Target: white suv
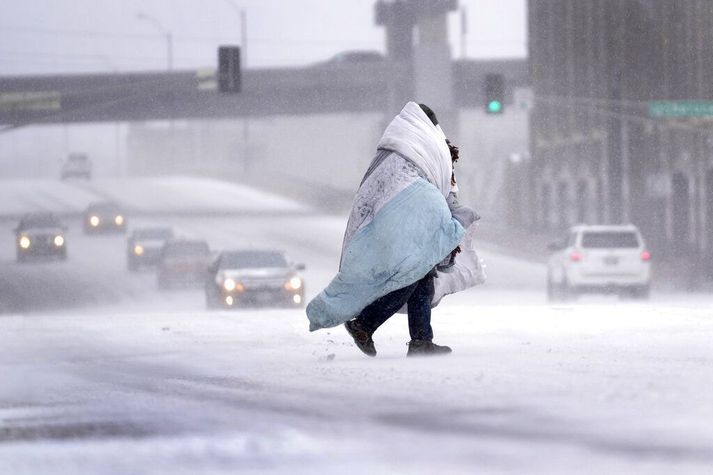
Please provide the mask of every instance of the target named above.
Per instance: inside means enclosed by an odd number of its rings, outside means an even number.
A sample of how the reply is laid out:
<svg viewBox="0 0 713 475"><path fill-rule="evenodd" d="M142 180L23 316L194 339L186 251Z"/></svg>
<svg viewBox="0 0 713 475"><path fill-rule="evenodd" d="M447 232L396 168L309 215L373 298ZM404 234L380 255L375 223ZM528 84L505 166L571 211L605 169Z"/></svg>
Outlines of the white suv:
<svg viewBox="0 0 713 475"><path fill-rule="evenodd" d="M638 298L648 298L650 291L650 254L647 250L639 230L634 225L581 225L573 227L563 239L548 246L553 252L548 262L547 290L549 301L567 300L582 293L616 292Z"/></svg>

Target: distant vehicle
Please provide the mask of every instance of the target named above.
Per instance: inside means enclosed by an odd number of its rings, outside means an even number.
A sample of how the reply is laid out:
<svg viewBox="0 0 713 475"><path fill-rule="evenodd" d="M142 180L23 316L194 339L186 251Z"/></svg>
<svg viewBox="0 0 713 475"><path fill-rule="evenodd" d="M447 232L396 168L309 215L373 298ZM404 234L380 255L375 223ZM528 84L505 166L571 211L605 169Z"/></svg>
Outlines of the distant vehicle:
<svg viewBox="0 0 713 475"><path fill-rule="evenodd" d="M88 180L91 179L92 169L92 163L86 154L73 153L68 156L61 169L61 178L62 180L73 177L84 178Z"/></svg>
<svg viewBox="0 0 713 475"><path fill-rule="evenodd" d="M273 250L234 250L221 252L208 267L205 290L207 308L228 308L242 306L278 306L301 307L304 302L304 280L297 272L306 269L303 264L292 264L283 251Z"/></svg>
<svg viewBox="0 0 713 475"><path fill-rule="evenodd" d="M18 262L25 262L28 258L36 256L52 257L56 257L60 259L66 259L67 255L65 235L66 228L57 216L51 213L32 213L24 216L14 230L16 238L16 250Z"/></svg>
<svg viewBox="0 0 713 475"><path fill-rule="evenodd" d="M378 64L386 61L386 57L381 53L377 51L365 50L355 50L342 52L335 55L326 61L317 64L320 66L332 66L349 65Z"/></svg>
<svg viewBox="0 0 713 475"><path fill-rule="evenodd" d="M130 271L134 271L143 266L156 266L159 262L163 246L168 240L173 239L174 235L173 230L169 227L145 227L143 228L135 228L127 240L127 267Z"/></svg>
<svg viewBox="0 0 713 475"><path fill-rule="evenodd" d="M200 286L203 282L210 258L210 250L207 242L202 240L177 239L166 242L162 249L157 269L157 282L159 289L166 289L180 285Z"/></svg>
<svg viewBox="0 0 713 475"><path fill-rule="evenodd" d="M125 233L127 224L126 216L118 204L111 202L98 202L90 204L84 214L83 222L84 232L87 234L107 232L110 233Z"/></svg>
<svg viewBox="0 0 713 475"><path fill-rule="evenodd" d="M638 229L632 225L581 225L573 227L563 239L548 246L553 252L548 262L547 284L548 296L551 301L567 300L583 293L609 293L616 292L623 296L644 299L650 296L650 266L651 256Z"/></svg>

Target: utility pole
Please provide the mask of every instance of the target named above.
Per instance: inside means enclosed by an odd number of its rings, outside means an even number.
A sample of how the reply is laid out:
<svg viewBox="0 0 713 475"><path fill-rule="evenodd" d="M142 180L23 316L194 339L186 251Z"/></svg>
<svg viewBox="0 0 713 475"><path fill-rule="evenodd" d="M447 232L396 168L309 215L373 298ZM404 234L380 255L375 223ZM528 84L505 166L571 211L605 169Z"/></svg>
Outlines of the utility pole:
<svg viewBox="0 0 713 475"><path fill-rule="evenodd" d="M242 8L233 0L225 0L233 9L238 14L240 22L240 42L241 50L240 63L241 71L245 71L247 64L248 45L247 32L247 17L246 10ZM250 124L246 113L242 118L242 153L243 167L242 172L247 175L249 164L249 152L250 130Z"/></svg>
<svg viewBox="0 0 713 475"><path fill-rule="evenodd" d="M241 61L241 66L244 70L247 64L248 41L247 36L247 17L246 10L238 5L235 1L231 0L225 0L228 5L236 12L239 18L240 30Z"/></svg>
<svg viewBox="0 0 713 475"><path fill-rule="evenodd" d="M624 120L622 116L622 101L624 94L624 84L623 31L623 22L619 21L612 26L612 32L614 43L621 46L609 58L611 66L609 74L609 98L613 106L613 113L607 118L607 154L608 158L607 165L608 196L609 206L609 221L613 224L620 224L625 217L624 204L625 178L624 174L625 170L624 163L626 156L624 148L625 144L624 137Z"/></svg>

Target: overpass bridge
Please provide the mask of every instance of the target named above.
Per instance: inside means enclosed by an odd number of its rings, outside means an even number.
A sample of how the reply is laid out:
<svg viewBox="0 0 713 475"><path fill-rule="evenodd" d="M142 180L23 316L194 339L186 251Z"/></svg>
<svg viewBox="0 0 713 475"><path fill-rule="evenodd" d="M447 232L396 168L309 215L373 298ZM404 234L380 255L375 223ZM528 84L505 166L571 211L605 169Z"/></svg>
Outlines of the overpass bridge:
<svg viewBox="0 0 713 475"><path fill-rule="evenodd" d="M33 124L216 118L231 118L280 115L295 115L338 112L392 111L389 105L401 105L400 97L394 104L394 95L403 94L403 78L411 78L409 67L404 63L386 61L372 64L319 65L301 68L243 70L243 91L238 94L221 94L216 90L215 69L174 72L161 72L0 77L0 127L9 129ZM456 108L479 107L483 102L481 87L483 76L491 72L504 73L508 87L507 100L511 101L513 88L528 86L527 60L495 60L491 61L454 61L452 86Z"/></svg>

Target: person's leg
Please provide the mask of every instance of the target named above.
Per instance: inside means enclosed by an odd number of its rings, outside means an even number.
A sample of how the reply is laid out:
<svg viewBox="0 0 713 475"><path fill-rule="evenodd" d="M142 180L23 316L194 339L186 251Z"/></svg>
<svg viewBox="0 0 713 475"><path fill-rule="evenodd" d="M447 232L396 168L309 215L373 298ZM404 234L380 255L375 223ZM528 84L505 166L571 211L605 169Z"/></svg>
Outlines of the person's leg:
<svg viewBox="0 0 713 475"><path fill-rule="evenodd" d="M445 354L451 353L451 348L447 346L438 345L432 342L433 336L432 328L430 323L431 315L431 304L434 293L434 276L429 274L418 282L418 284L408 301L409 330L411 337L408 349L407 356L421 356Z"/></svg>
<svg viewBox="0 0 713 475"><path fill-rule="evenodd" d="M366 331L371 334L375 332L381 325L398 311L409 299L418 285L420 281L392 292L376 300L364 309L356 319L356 322Z"/></svg>
<svg viewBox="0 0 713 475"><path fill-rule="evenodd" d="M433 337L433 331L430 323L431 317L431 305L434 292L434 276L430 273L418 281L407 302L409 330L410 334L412 340L432 341Z"/></svg>
<svg viewBox="0 0 713 475"><path fill-rule="evenodd" d="M361 312L359 316L352 320L345 322L344 326L353 339L357 347L364 353L369 356L376 356L376 351L372 336L375 330L400 309L405 304L416 287L417 283L392 292L374 301Z"/></svg>

